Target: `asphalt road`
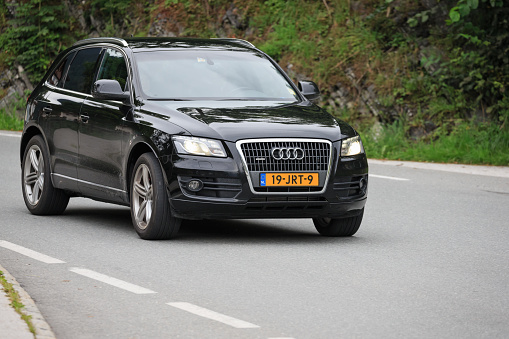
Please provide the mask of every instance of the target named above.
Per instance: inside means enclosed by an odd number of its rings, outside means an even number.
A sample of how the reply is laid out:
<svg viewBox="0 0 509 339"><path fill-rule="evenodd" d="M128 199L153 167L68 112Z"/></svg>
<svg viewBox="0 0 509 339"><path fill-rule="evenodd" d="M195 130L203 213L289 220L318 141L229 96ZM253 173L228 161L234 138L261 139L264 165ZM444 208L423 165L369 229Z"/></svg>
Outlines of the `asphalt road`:
<svg viewBox="0 0 509 339"><path fill-rule="evenodd" d="M81 199L72 199L64 215L45 217L31 216L22 201L18 150L20 138L0 135L0 216L0 262L20 283L33 298L58 338L463 338L507 338L509 334L509 178L471 175L375 164L370 166L369 196L363 223L355 237L332 239L319 236L309 219L208 221L184 223L176 240L151 242L140 240L132 228L128 208Z"/></svg>

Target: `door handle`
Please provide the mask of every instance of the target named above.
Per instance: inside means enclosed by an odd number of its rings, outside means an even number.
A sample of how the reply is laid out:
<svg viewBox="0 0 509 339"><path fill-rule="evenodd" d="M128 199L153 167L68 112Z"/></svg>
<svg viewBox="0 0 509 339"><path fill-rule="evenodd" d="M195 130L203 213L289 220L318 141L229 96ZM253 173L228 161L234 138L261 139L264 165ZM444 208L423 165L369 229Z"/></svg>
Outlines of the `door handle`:
<svg viewBox="0 0 509 339"><path fill-rule="evenodd" d="M47 106L45 107L43 107L42 112L43 110L43 115L47 115L51 114L52 110L52 108Z"/></svg>
<svg viewBox="0 0 509 339"><path fill-rule="evenodd" d="M87 123L89 119L89 116L85 115L80 115L80 119L82 123Z"/></svg>

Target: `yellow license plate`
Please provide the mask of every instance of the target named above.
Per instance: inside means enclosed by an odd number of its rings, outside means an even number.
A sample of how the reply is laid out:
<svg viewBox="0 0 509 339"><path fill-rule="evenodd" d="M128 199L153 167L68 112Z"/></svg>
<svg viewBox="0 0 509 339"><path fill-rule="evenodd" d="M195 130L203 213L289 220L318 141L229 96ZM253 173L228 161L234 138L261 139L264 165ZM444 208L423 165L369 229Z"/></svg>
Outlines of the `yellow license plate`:
<svg viewBox="0 0 509 339"><path fill-rule="evenodd" d="M319 177L318 173L260 173L260 186L319 186Z"/></svg>

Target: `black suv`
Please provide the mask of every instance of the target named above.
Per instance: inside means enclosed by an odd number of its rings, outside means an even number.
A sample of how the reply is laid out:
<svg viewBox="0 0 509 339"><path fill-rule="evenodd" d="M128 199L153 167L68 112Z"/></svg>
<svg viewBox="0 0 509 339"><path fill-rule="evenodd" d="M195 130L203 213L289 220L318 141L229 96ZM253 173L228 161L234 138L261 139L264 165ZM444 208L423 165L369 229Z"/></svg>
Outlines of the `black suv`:
<svg viewBox="0 0 509 339"><path fill-rule="evenodd" d="M23 196L29 211L38 215L63 213L70 197L81 196L107 202L130 206L134 228L142 239L163 239L175 236L183 219L242 218L312 218L319 233L328 236L351 236L357 231L361 223L367 195L368 167L361 139L351 126L333 117L313 103L321 95L314 82L300 81L297 87L274 61L247 41L232 39L130 38L93 38L80 41L59 55L28 100L20 152Z"/></svg>

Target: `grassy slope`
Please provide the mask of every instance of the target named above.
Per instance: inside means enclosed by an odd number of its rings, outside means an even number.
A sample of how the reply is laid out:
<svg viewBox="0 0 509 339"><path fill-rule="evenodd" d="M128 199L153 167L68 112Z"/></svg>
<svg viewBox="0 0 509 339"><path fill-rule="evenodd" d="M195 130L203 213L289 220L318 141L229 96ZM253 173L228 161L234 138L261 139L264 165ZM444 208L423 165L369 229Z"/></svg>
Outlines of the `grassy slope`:
<svg viewBox="0 0 509 339"><path fill-rule="evenodd" d="M137 36L147 36L151 21L166 19L168 28L182 36L216 37L220 26L227 36L247 39L276 59L285 70L292 64L290 75L295 79L300 74L317 82L323 92L323 106L334 115L352 124L361 133L369 157L409 160L507 165L509 161L509 124L498 124L489 119L479 119L472 112L478 110L462 89L444 85L443 78L433 67L440 64L439 60L462 60L449 36L443 34L444 17L435 18L437 28L428 29L430 35L423 40L405 22L419 11L417 1L364 0L355 2L336 0L323 1L237 0L234 13L242 24L240 29L224 23L224 14L231 5L231 0L157 0L143 11L133 9L138 6L126 6L123 0L93 0L93 6L85 5L85 12L92 11L96 18L108 18L105 32L127 31ZM353 104L342 108L329 104L329 96L337 82L348 88ZM374 116L362 108L359 89L365 89L371 86L376 89L379 117ZM426 130L423 136L414 136L411 131ZM131 18L127 20L112 21L117 17ZM355 84L346 74L354 74ZM110 9L121 15L111 16ZM421 49L424 40L429 47ZM71 19L69 27L77 27ZM377 120L383 123L373 128ZM77 37L83 33L70 32ZM426 126L433 126L429 132ZM483 118L485 110L482 106Z"/></svg>
<svg viewBox="0 0 509 339"><path fill-rule="evenodd" d="M370 0L358 1L355 10L348 1L295 1L270 0L266 1L236 1L239 14L250 18L249 25L252 29L230 31L230 35L247 39L276 59L285 70L292 63L291 74L302 74L316 81L324 93L322 105L334 115L348 122L357 128L364 140L368 156L378 158L440 162L509 165L509 124L497 123L498 115L485 116L485 107L475 101L460 86L448 85L443 80L453 78L455 71L467 73L471 65L466 64L474 54L463 53L452 39L453 34L444 34L446 15L435 16L434 21L419 32L419 24L413 31L406 22L421 10L416 1L382 1ZM362 112L360 99L352 107L340 108L327 104L330 92L338 82L349 88L352 97L360 98L359 90L374 86L378 95L379 118ZM174 4L171 9L182 11L181 17L189 29L189 35L214 36L210 28L205 32L199 28L205 26L202 20L195 25L195 18L207 17L198 8L184 9L181 4ZM356 77L354 85L347 75L347 70ZM381 127L373 128L375 120L381 120ZM411 131L426 130L422 136ZM430 35L425 38L417 36L423 32ZM212 10L222 10L220 4ZM483 113L480 118L475 111Z"/></svg>

